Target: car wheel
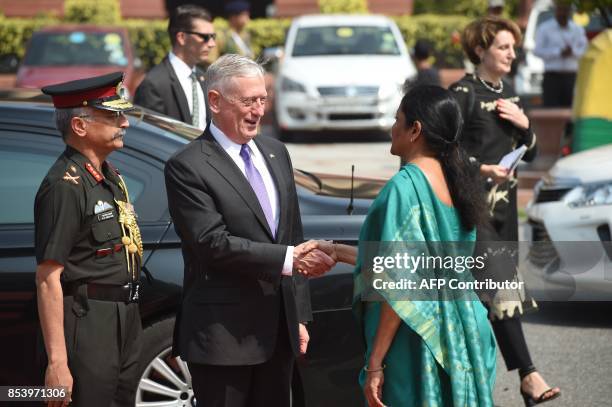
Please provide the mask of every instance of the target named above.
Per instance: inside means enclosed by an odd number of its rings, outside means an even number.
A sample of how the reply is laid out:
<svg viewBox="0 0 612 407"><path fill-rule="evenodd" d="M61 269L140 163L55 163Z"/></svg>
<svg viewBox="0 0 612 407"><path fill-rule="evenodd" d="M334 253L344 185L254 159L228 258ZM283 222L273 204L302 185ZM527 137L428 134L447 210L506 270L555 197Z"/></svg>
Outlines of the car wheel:
<svg viewBox="0 0 612 407"><path fill-rule="evenodd" d="M196 405L191 382L191 376L188 370L187 363L171 355L174 319L170 318L155 323L146 328L143 333L143 349L140 362L142 371L136 394L136 407L157 406L171 406L192 407Z"/></svg>

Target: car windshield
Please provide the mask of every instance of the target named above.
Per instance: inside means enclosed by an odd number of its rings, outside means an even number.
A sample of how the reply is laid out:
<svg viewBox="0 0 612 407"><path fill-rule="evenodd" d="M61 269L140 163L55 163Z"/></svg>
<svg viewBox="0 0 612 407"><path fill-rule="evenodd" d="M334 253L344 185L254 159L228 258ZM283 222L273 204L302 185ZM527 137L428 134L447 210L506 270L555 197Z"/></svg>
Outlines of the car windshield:
<svg viewBox="0 0 612 407"><path fill-rule="evenodd" d="M400 51L394 36L389 27L373 26L327 26L325 27L304 27L298 29L293 49L292 56L343 55L400 55Z"/></svg>
<svg viewBox="0 0 612 407"><path fill-rule="evenodd" d="M119 33L99 32L40 32L33 35L24 61L24 65L35 66L56 66L89 65L102 66L106 65L119 66L128 66L128 61L124 51L123 39Z"/></svg>

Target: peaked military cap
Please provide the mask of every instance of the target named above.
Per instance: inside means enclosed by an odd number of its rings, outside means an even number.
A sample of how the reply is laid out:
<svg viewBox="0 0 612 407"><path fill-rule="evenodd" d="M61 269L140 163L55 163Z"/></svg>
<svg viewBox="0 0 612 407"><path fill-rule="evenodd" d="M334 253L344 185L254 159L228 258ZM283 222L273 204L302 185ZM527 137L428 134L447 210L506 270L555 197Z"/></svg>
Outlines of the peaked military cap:
<svg viewBox="0 0 612 407"><path fill-rule="evenodd" d="M234 15L239 14L245 11L250 11L250 4L246 1L231 1L227 3L225 7L225 11L227 15Z"/></svg>
<svg viewBox="0 0 612 407"><path fill-rule="evenodd" d="M61 108L92 107L105 110L116 111L124 111L133 109L133 105L129 101L124 98L123 80L124 74L121 72L115 72L109 74L62 83L44 87L40 90L44 93L52 96L53 103L56 108Z"/></svg>

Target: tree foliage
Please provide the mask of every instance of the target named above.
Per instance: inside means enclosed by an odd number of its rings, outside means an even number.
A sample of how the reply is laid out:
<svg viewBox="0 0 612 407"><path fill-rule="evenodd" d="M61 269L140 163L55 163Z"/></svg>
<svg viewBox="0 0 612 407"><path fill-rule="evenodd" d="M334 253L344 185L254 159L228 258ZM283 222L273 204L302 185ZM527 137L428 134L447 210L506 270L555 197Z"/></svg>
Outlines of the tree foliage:
<svg viewBox="0 0 612 407"><path fill-rule="evenodd" d="M580 12L592 13L597 10L601 14L604 21L608 27L612 27L612 0L565 0L569 3L572 3L576 8Z"/></svg>
<svg viewBox="0 0 612 407"><path fill-rule="evenodd" d="M486 14L488 5L488 0L438 0L434 1L428 0L415 0L414 5L414 15L423 14L461 15L473 18L481 17ZM507 17L514 18L518 16L519 6L521 0L508 0L505 2L504 13Z"/></svg>
<svg viewBox="0 0 612 407"><path fill-rule="evenodd" d="M368 13L367 0L318 0L319 9L322 14L334 14L338 13L351 14L363 14Z"/></svg>
<svg viewBox="0 0 612 407"><path fill-rule="evenodd" d="M121 21L121 14L119 0L65 0L64 5L64 21L74 23L108 24L115 25Z"/></svg>

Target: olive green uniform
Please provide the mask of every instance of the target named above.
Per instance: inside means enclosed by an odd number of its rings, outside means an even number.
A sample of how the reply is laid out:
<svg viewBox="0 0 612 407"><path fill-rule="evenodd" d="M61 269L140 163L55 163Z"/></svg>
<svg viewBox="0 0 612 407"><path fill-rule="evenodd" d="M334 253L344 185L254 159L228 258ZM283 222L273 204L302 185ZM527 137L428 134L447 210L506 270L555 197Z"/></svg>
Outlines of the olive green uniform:
<svg viewBox="0 0 612 407"><path fill-rule="evenodd" d="M140 353L142 331L138 305L140 267L142 255L142 244L125 185L118 172L105 161L101 173L78 151L68 146L48 172L37 193L35 203L35 229L36 257L39 264L50 259L64 266L61 280L64 296L64 329L69 367L74 380L72 399L74 406L133 406L139 378L138 358Z"/></svg>

